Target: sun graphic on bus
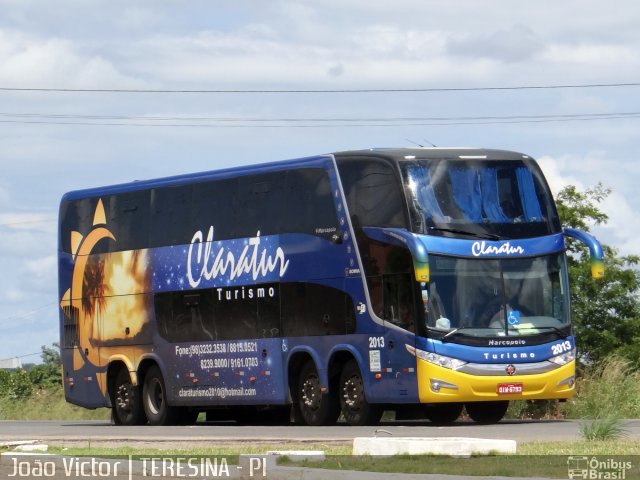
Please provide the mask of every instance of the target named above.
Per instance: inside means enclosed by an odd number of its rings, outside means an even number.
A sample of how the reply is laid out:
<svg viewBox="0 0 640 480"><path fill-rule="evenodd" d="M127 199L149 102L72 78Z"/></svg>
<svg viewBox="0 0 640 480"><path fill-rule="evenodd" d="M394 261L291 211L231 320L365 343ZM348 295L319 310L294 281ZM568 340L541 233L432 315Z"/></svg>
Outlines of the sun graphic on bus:
<svg viewBox="0 0 640 480"><path fill-rule="evenodd" d="M102 200L99 200L93 218L92 230L85 236L76 231L71 231L71 251L74 264L71 283L71 287L66 291L61 300L61 307L67 316L74 319L76 324L78 352L81 358L76 355L74 361L77 370L87 358L91 341L94 337L94 313L104 307L105 280L104 269L104 260L90 261L90 254L98 243L104 239L116 240L114 236L106 226L106 216Z"/></svg>

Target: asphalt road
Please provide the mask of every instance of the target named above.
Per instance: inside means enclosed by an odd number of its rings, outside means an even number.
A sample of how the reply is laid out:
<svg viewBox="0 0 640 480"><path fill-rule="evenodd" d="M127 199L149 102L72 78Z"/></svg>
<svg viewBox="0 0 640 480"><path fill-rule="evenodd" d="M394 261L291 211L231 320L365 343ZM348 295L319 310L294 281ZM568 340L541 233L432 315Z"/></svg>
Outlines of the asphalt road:
<svg viewBox="0 0 640 480"><path fill-rule="evenodd" d="M59 443L91 443L112 442L143 443L170 444L175 447L177 443L204 444L208 445L232 442L276 443L297 442L349 442L356 437L383 436L406 437L464 437L502 439L510 439L518 441L567 440L579 438L580 421L505 421L489 426L463 422L444 427L435 426L429 423L387 422L375 427L353 427L342 425L327 427L280 426L239 426L232 424L201 423L191 426L154 427L146 426L133 427L115 426L99 421L1 421L0 426L0 443L19 440L35 440ZM640 420L628 420L623 422L629 438L640 438Z"/></svg>

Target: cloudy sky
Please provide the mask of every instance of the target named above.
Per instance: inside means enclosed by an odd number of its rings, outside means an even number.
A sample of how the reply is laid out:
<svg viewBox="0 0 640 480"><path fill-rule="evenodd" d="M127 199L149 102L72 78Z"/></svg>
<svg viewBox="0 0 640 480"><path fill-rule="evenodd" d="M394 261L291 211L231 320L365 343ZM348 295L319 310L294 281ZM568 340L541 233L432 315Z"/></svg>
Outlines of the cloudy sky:
<svg viewBox="0 0 640 480"><path fill-rule="evenodd" d="M506 0L398 0L391 2L364 0L284 1L54 0L0 0L0 336L0 359L34 353L57 339L56 216L60 197L69 190L161 176L359 148L424 144L505 148L526 152L539 160L555 191L570 183L584 189L600 181L614 191L603 207L610 216L608 226L597 230L600 239L626 253L639 253L640 162L636 161L640 106L640 86L626 85L640 82L640 6L636 0L577 0L525 2ZM501 86L618 85L580 88L492 89ZM38 361L37 355L22 360Z"/></svg>

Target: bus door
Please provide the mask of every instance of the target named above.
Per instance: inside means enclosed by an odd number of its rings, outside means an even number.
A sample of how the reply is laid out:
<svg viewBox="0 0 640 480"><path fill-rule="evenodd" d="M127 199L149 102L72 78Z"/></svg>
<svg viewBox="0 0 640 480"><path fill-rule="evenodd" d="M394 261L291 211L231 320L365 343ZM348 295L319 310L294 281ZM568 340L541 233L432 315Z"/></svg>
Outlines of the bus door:
<svg viewBox="0 0 640 480"><path fill-rule="evenodd" d="M415 335L417 319L416 302L414 283L412 274L407 273L384 274L382 280L384 317L386 329L386 374L393 398L400 402L407 401L415 397L416 372L415 359L410 353L406 346L414 347L415 341Z"/></svg>

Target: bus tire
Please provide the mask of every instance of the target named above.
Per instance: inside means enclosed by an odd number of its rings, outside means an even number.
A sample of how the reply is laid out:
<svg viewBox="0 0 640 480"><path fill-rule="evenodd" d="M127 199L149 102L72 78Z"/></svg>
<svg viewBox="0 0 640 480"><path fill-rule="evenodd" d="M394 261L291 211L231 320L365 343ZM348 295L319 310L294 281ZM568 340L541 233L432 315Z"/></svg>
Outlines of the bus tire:
<svg viewBox="0 0 640 480"><path fill-rule="evenodd" d="M327 394L321 391L320 377L313 361L308 361L302 368L300 372L297 387L297 395L299 411L302 420L306 425L313 426L332 425L336 422L340 412L338 401L336 397L335 389L331 389Z"/></svg>
<svg viewBox="0 0 640 480"><path fill-rule="evenodd" d="M476 422L482 424L489 424L498 423L505 415L510 401L486 401L484 402L469 402L465 405L469 417Z"/></svg>
<svg viewBox="0 0 640 480"><path fill-rule="evenodd" d="M464 405L463 403L453 402L455 403L440 403L424 405L423 410L425 415L428 420L436 425L444 425L454 423L458 418L462 412Z"/></svg>
<svg viewBox="0 0 640 480"><path fill-rule="evenodd" d="M132 384L129 372L126 368L121 368L116 376L113 385L112 400L112 420L115 425L143 425L146 421L141 399L141 388Z"/></svg>
<svg viewBox="0 0 640 480"><path fill-rule="evenodd" d="M356 426L374 425L378 424L383 413L383 407L380 405L372 404L367 401L365 396L363 379L360 370L356 361L352 359L345 364L340 375L339 390L339 394L341 410L345 420L349 425Z"/></svg>
<svg viewBox="0 0 640 480"><path fill-rule="evenodd" d="M157 365L153 365L147 372L144 378L142 394L144 411L150 425L173 425L180 424L182 419L181 409L170 407L167 402L167 397L165 383L161 371Z"/></svg>

